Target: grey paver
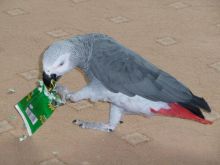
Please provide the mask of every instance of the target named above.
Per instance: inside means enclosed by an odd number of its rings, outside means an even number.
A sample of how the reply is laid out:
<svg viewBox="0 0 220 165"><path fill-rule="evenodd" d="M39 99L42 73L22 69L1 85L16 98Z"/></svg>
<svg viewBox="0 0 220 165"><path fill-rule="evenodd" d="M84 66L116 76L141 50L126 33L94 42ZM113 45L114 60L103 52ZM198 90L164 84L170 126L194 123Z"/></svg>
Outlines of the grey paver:
<svg viewBox="0 0 220 165"><path fill-rule="evenodd" d="M129 19L127 17L121 16L114 16L116 17L111 17L109 20L114 23L118 24L122 23L129 22Z"/></svg>
<svg viewBox="0 0 220 165"><path fill-rule="evenodd" d="M14 115L10 115L8 118L8 120L14 121L17 120L17 116L13 114Z"/></svg>
<svg viewBox="0 0 220 165"><path fill-rule="evenodd" d="M140 133L136 132L134 133L128 134L122 137L122 139L126 140L129 144L136 145L141 143L150 141L150 138Z"/></svg>
<svg viewBox="0 0 220 165"><path fill-rule="evenodd" d="M72 0L73 3L80 3L85 2L90 0Z"/></svg>
<svg viewBox="0 0 220 165"><path fill-rule="evenodd" d="M220 72L220 62L217 62L212 64L209 66Z"/></svg>
<svg viewBox="0 0 220 165"><path fill-rule="evenodd" d="M16 16L25 14L28 13L24 10L20 8L16 8L12 9L5 11L8 15L12 16Z"/></svg>
<svg viewBox="0 0 220 165"><path fill-rule="evenodd" d="M190 5L183 2L176 2L169 5L174 8L179 9L185 8L190 6Z"/></svg>
<svg viewBox="0 0 220 165"><path fill-rule="evenodd" d="M18 74L20 75L25 79L29 81L30 80L37 79L39 75L39 71L37 70L32 70Z"/></svg>
<svg viewBox="0 0 220 165"><path fill-rule="evenodd" d="M13 94L17 91L13 88L9 88L7 93L9 94Z"/></svg>
<svg viewBox="0 0 220 165"><path fill-rule="evenodd" d="M79 164L83 165L91 165L91 163L87 161L84 161Z"/></svg>
<svg viewBox="0 0 220 165"><path fill-rule="evenodd" d="M69 33L61 29L56 29L58 30L53 30L46 33L51 36L56 38L59 37L67 36Z"/></svg>
<svg viewBox="0 0 220 165"><path fill-rule="evenodd" d="M177 41L173 38L168 36L166 37L160 38L156 40L158 44L159 43L161 45L165 46L169 46L175 44L176 44Z"/></svg>
<svg viewBox="0 0 220 165"><path fill-rule="evenodd" d="M41 162L39 165L64 165L66 164L56 158L51 158L53 159L46 160Z"/></svg>
<svg viewBox="0 0 220 165"><path fill-rule="evenodd" d="M0 134L8 131L12 129L13 128L12 125L9 124L7 120L3 120L1 121L0 122Z"/></svg>
<svg viewBox="0 0 220 165"><path fill-rule="evenodd" d="M52 153L55 157L56 156L60 153L57 151L52 151Z"/></svg>
<svg viewBox="0 0 220 165"><path fill-rule="evenodd" d="M14 137L18 138L25 134L26 132L26 130L24 129L17 128L10 131L10 132Z"/></svg>

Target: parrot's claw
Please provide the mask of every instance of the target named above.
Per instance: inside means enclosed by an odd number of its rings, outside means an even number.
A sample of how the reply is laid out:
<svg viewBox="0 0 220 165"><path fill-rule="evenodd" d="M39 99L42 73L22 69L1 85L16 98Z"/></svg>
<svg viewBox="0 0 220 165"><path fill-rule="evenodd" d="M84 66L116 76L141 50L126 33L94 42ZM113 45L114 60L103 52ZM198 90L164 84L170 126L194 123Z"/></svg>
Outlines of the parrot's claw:
<svg viewBox="0 0 220 165"><path fill-rule="evenodd" d="M80 128L89 129L94 129L99 130L105 132L113 132L113 131L115 128L109 124L107 124L99 122L100 123L95 122L91 122L80 120L73 120L73 124L75 124L79 126Z"/></svg>
<svg viewBox="0 0 220 165"><path fill-rule="evenodd" d="M55 88L55 90L61 98L62 102L65 104L67 100L68 100L66 96L67 96L69 92L67 88L59 84L57 84Z"/></svg>
<svg viewBox="0 0 220 165"><path fill-rule="evenodd" d="M83 99L80 94L81 93L70 92L66 95L66 99L72 102L77 102Z"/></svg>

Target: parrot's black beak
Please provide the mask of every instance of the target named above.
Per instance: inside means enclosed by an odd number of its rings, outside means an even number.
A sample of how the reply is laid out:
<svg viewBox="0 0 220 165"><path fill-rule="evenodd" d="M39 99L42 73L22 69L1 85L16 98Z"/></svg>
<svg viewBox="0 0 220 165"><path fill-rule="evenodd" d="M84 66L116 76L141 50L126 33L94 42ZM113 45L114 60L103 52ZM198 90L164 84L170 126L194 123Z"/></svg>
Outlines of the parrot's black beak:
<svg viewBox="0 0 220 165"><path fill-rule="evenodd" d="M54 86L56 81L58 81L61 76L56 76L58 75L54 74L49 75L44 72L43 73L43 81L47 88L53 88L53 86Z"/></svg>

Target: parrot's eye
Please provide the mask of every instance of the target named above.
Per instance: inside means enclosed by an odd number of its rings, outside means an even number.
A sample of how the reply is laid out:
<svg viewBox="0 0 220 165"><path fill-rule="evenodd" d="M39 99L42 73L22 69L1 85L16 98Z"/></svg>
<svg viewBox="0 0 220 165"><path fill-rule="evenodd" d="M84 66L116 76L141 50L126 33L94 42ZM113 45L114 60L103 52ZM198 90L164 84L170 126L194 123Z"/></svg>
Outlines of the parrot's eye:
<svg viewBox="0 0 220 165"><path fill-rule="evenodd" d="M63 66L64 62L62 62L58 65L60 66Z"/></svg>

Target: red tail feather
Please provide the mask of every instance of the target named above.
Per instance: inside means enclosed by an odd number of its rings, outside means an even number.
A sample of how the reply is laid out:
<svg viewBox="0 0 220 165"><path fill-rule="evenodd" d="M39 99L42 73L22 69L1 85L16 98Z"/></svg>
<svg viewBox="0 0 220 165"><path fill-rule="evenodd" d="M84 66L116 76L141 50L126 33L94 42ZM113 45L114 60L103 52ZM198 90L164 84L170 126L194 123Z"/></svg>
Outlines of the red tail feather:
<svg viewBox="0 0 220 165"><path fill-rule="evenodd" d="M180 118L193 120L199 122L203 124L211 124L214 122L204 119L203 119L197 116L189 111L183 107L176 103L171 103L173 104L169 104L170 108L171 109L161 109L158 111L157 111L153 109L151 109L151 112L161 115L174 117L178 117Z"/></svg>

